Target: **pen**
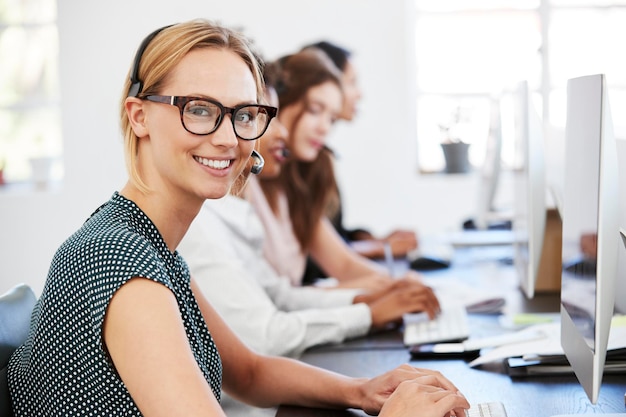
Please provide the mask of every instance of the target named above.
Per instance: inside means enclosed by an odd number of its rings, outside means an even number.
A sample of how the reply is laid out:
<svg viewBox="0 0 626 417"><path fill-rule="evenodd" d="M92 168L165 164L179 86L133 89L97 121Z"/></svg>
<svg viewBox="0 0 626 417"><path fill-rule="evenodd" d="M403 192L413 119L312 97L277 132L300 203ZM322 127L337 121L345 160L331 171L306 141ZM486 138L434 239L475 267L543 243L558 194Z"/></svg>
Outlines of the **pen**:
<svg viewBox="0 0 626 417"><path fill-rule="evenodd" d="M394 260L392 251L391 246L389 242L384 242L383 245L384 254L385 262L386 263L389 275L393 278L395 277L395 273Z"/></svg>

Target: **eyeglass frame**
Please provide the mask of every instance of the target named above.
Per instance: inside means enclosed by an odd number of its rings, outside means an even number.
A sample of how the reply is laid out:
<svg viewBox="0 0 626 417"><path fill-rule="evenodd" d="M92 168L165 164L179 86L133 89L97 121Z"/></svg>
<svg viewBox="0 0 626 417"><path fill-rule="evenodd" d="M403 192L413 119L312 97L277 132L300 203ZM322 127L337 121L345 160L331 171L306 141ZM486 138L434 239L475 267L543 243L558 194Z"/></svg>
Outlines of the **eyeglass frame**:
<svg viewBox="0 0 626 417"><path fill-rule="evenodd" d="M200 136L205 136L214 133L221 126L226 114L230 114L231 123L233 126L233 131L238 139L249 141L259 139L267 130L271 121L277 114L278 110L276 107L259 104L244 104L233 107L228 107L215 100L203 97L185 96L180 96L158 95L149 94L140 96L140 99L152 102L166 104L174 106L178 108L180 112L180 120L183 127L189 133ZM184 110L186 105L190 102L195 100L208 102L217 106L220 110L220 115L213 129L206 133L197 133L188 129L184 122ZM244 138L237 134L237 129L235 125L234 115L240 110L247 107L254 107L265 110L268 116L266 125L260 134L253 138Z"/></svg>

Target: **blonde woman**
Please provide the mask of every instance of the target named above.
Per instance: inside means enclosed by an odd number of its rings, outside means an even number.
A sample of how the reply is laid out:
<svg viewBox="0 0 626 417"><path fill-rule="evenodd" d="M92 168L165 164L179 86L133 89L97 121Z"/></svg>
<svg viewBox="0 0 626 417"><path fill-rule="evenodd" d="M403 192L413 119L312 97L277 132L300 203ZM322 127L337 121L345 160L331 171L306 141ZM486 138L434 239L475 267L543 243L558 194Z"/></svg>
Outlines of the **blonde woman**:
<svg viewBox="0 0 626 417"><path fill-rule="evenodd" d="M35 308L28 340L13 355L8 366L9 388L16 417L37 416L224 416L219 403L221 389L258 407L284 403L323 407L359 407L373 414L405 416L403 397L420 399L412 410L428 410L429 415L438 416L467 407L467 403L448 380L437 373L404 366L374 379L348 378L286 359L260 356L246 348L233 334L196 287L185 262L175 250L205 200L223 197L248 166L255 140L262 135L275 113L274 108L257 104L263 88L258 66L245 38L235 32L202 20L168 26L153 33L140 47L122 98L121 117L130 178L127 183L104 204L57 250L42 294Z"/></svg>

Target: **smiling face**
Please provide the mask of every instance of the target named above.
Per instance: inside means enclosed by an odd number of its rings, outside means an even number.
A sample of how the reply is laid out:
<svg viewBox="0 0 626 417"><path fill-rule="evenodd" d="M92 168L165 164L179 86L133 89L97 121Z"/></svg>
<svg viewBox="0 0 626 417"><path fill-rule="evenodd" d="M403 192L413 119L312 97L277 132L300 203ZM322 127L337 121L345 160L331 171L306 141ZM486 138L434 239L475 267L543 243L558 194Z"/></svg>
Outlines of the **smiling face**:
<svg viewBox="0 0 626 417"><path fill-rule="evenodd" d="M258 175L262 178L274 178L278 176L286 159L285 153L286 151L286 143L288 135L288 131L278 118L273 118L267 130L259 140L259 149L261 154L265 160L264 170ZM265 100L268 105L278 107L278 98L274 89L268 86L265 91Z"/></svg>
<svg viewBox="0 0 626 417"><path fill-rule="evenodd" d="M342 93L340 89L335 83L329 81L313 87L308 90L304 100L282 108L279 113L279 120L290 130L288 145L293 157L302 161L314 161L323 147L331 128L337 119L342 107Z"/></svg>
<svg viewBox="0 0 626 417"><path fill-rule="evenodd" d="M209 135L200 136L187 132L181 124L179 109L175 106L142 100L144 132L139 135L138 159L142 178L151 189L165 189L184 198L203 200L209 198L220 198L227 194L231 186L246 165L254 146L254 141L239 140L234 133L230 115L226 115L218 129ZM227 49L202 48L193 50L187 54L168 76L159 94L166 95L206 97L217 101L228 107L256 102L256 85L251 71L239 56Z"/></svg>

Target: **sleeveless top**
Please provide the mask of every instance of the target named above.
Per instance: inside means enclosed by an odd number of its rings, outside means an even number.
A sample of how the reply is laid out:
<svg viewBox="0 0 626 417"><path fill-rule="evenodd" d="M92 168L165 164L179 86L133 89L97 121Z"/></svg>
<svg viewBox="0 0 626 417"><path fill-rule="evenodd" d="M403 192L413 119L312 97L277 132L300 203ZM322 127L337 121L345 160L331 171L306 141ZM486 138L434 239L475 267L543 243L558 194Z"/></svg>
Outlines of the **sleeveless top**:
<svg viewBox="0 0 626 417"><path fill-rule="evenodd" d="M245 191L245 197L254 207L263 225L265 232L265 238L263 244L263 255L279 275L288 277L293 286L301 286L306 262L306 257L293 231L288 205L287 198L283 193L278 195L278 213L273 212L256 177L250 176Z"/></svg>
<svg viewBox="0 0 626 417"><path fill-rule="evenodd" d="M16 417L51 416L142 416L119 376L106 350L102 336L103 323L107 307L115 292L132 277L142 276L162 284L171 290L177 301L189 343L197 363L219 402L222 374L221 360L190 287L190 275L186 262L176 253L170 252L155 225L134 203L115 192L111 199L97 210L76 233L63 243L54 256L42 294L33 311L28 339L11 357L8 368L9 387Z"/></svg>

